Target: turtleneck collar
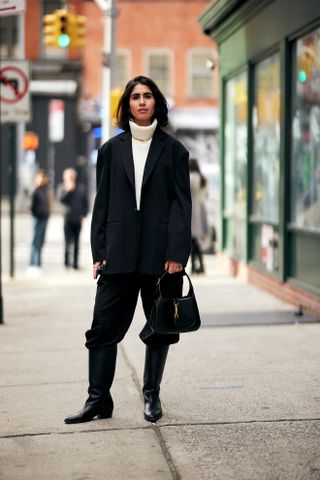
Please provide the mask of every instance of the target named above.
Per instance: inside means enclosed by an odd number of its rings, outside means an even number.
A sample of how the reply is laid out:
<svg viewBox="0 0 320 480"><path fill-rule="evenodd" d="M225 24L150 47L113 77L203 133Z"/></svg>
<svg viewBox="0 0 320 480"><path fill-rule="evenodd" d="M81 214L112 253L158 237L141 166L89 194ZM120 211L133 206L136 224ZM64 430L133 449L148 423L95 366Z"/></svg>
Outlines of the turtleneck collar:
<svg viewBox="0 0 320 480"><path fill-rule="evenodd" d="M129 123L131 131L132 137L138 140L143 141L147 141L151 139L157 126L157 119L154 119L153 123L151 125L147 126L141 126L135 123L134 121L130 120Z"/></svg>

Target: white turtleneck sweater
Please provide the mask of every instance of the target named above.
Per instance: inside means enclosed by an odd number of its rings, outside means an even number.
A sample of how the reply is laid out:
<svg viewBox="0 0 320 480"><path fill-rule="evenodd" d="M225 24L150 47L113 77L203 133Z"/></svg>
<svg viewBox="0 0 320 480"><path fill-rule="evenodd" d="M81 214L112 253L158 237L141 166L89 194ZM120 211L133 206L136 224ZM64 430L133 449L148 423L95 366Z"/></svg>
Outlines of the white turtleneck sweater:
<svg viewBox="0 0 320 480"><path fill-rule="evenodd" d="M155 119L151 125L147 126L138 126L134 121L129 121L132 137L132 148L134 164L135 178L135 185L136 197L137 209L140 210L141 189L145 165L153 135L155 130L157 126L157 120Z"/></svg>

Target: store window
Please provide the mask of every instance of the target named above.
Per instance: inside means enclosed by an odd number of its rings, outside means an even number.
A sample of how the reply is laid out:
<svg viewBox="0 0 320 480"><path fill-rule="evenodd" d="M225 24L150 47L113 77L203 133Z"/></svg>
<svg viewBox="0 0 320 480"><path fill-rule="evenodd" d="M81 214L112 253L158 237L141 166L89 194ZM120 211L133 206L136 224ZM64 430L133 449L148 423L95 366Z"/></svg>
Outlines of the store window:
<svg viewBox="0 0 320 480"><path fill-rule="evenodd" d="M279 205L279 184L280 130L280 55L276 53L256 65L254 73L254 96L253 119L253 214L257 219L267 223L278 223Z"/></svg>
<svg viewBox="0 0 320 480"><path fill-rule="evenodd" d="M227 82L226 87L225 143L225 162L224 185L224 210L226 216L245 216L246 208L246 188L247 150L247 73L243 72Z"/></svg>
<svg viewBox="0 0 320 480"><path fill-rule="evenodd" d="M200 51L192 51L190 55L190 73L189 71L190 78L189 83L190 81L190 97L195 98L206 98L212 99L214 95L213 70L208 66L208 62L209 62L212 55L212 50L202 50Z"/></svg>
<svg viewBox="0 0 320 480"><path fill-rule="evenodd" d="M114 80L114 87L124 89L125 86L129 80L129 52L125 51L119 51L118 49L116 56L116 61L114 77L113 82Z"/></svg>
<svg viewBox="0 0 320 480"><path fill-rule="evenodd" d="M171 79L172 75L171 62L171 52L165 51L154 51L148 52L147 59L147 75L154 80L160 89L163 94L167 96L171 95Z"/></svg>
<svg viewBox="0 0 320 480"><path fill-rule="evenodd" d="M293 57L294 79L292 101L292 132L291 155L291 222L297 226L314 229L320 231L320 27L318 29L299 39L294 46Z"/></svg>
<svg viewBox="0 0 320 480"><path fill-rule="evenodd" d="M224 248L231 254L233 258L241 259L245 258L246 242L246 206L247 186L246 182L247 168L247 73L244 72L227 81L226 86L225 127L224 152L225 150L224 163L224 231L226 232L224 240Z"/></svg>

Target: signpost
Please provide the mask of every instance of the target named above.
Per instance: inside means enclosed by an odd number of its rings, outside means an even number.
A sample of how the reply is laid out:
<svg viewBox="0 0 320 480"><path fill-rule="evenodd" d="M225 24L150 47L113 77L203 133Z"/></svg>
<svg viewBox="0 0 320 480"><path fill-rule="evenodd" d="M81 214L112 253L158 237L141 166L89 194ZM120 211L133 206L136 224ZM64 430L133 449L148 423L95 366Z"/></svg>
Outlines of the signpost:
<svg viewBox="0 0 320 480"><path fill-rule="evenodd" d="M13 15L21 13L25 10L25 0L0 0L0 16L4 16Z"/></svg>
<svg viewBox="0 0 320 480"><path fill-rule="evenodd" d="M29 112L26 115L26 106L29 106L29 69L25 61L23 66L20 61L18 67L12 62L8 65L6 61L0 64L1 69L0 74L0 121L4 123L11 122L9 125L9 163L10 185L10 275L13 276L14 270L14 256L13 252L14 244L14 199L16 179L16 127L15 123L19 122L17 129L21 135L23 126L22 121L17 118L20 115L19 108L23 109L26 118L30 119L30 108L28 107ZM19 49L18 54L19 58L24 59L25 54L24 43L24 26L25 0L0 0L0 17L18 15L18 43ZM1 181L0 183L0 324L3 324L2 272L1 231ZM5 120L1 114L8 110L10 103L16 114L15 119L12 111L7 115ZM14 46L12 40L8 46L8 57L13 56ZM8 66L15 70L2 70ZM0 174L1 172L1 157L0 159ZM25 71L20 69L25 67Z"/></svg>
<svg viewBox="0 0 320 480"><path fill-rule="evenodd" d="M9 123L9 179L10 201L10 276L14 277L14 204L16 184L16 155L15 128L14 124L17 123L30 121L30 105L29 82L29 63L24 60L6 60L1 63L0 72L0 115L1 123Z"/></svg>
<svg viewBox="0 0 320 480"><path fill-rule="evenodd" d="M0 107L1 123L5 123L30 122L30 104L29 81L29 63L24 60L14 60L10 61L2 61L0 68Z"/></svg>
<svg viewBox="0 0 320 480"><path fill-rule="evenodd" d="M53 193L55 182L55 154L56 156L55 144L64 140L64 116L65 106L63 101L59 99L52 99L49 103L48 135L49 144L48 153L49 187Z"/></svg>

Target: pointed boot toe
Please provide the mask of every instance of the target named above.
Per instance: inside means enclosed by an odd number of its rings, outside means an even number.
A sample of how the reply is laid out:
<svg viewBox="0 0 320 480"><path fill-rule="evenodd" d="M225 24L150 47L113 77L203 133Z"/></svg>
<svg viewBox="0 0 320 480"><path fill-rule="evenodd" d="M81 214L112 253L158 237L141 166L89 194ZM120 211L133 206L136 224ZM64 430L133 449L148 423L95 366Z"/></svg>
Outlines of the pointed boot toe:
<svg viewBox="0 0 320 480"><path fill-rule="evenodd" d="M100 419L112 418L113 408L114 408L113 401L110 394L103 402L99 401L94 401L89 397L84 406L83 409L76 413L65 418L63 423L69 424L84 423L92 420L96 417Z"/></svg>

